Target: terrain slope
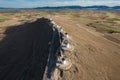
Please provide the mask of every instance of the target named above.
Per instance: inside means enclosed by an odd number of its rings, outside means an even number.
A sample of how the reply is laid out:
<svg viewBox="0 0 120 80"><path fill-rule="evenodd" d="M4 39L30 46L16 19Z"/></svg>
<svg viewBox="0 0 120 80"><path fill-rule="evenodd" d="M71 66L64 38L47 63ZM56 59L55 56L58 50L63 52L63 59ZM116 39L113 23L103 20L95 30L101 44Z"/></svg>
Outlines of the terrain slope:
<svg viewBox="0 0 120 80"><path fill-rule="evenodd" d="M73 65L73 67L68 71L64 71L63 74L63 79L61 80L120 80L120 75L119 77L120 71L120 44L117 43L103 37L103 34L100 33L95 31L95 30L85 27L84 26L83 24L79 23L73 21L68 18L61 16L57 15L59 16L54 16L53 19L58 25L62 26L65 31L71 36L71 42L73 43L75 50L71 53L67 55L72 59Z"/></svg>
<svg viewBox="0 0 120 80"><path fill-rule="evenodd" d="M37 21L29 23L23 23L17 22L20 20L12 20L5 22L1 23L1 35L0 37L2 38L0 44L0 80L42 80L42 77L47 63L49 52L49 47L48 43L51 41L52 35L52 26L49 25L47 21L40 19L37 20ZM2 23L4 26L5 27L2 27ZM13 26L8 26L9 25L15 25ZM6 25L7 22L7 26L4 25ZM22 25L17 25L20 24ZM15 23L17 24L14 24Z"/></svg>

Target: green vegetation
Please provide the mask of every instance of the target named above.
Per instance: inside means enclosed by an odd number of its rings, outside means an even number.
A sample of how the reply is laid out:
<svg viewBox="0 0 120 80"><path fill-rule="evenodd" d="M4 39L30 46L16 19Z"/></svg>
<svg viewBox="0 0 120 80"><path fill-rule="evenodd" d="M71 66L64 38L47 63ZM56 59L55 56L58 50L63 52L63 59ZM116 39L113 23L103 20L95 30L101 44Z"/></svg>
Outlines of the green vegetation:
<svg viewBox="0 0 120 80"><path fill-rule="evenodd" d="M120 24L120 21L113 21L116 22L118 24Z"/></svg>
<svg viewBox="0 0 120 80"><path fill-rule="evenodd" d="M0 16L0 22L2 22L6 20L8 18L5 16Z"/></svg>
<svg viewBox="0 0 120 80"><path fill-rule="evenodd" d="M15 14L12 13L6 13L0 16L0 22L2 22L9 19L9 18Z"/></svg>
<svg viewBox="0 0 120 80"><path fill-rule="evenodd" d="M96 31L102 32L105 33L103 32L114 33L120 33L120 29L115 28L111 26L110 27L110 23L109 26L107 22L107 24L105 23L100 24L102 23L91 23L87 25L90 27L92 27L96 29Z"/></svg>
<svg viewBox="0 0 120 80"><path fill-rule="evenodd" d="M108 16L108 18L116 18L117 17L114 13L108 12L106 12L106 16Z"/></svg>
<svg viewBox="0 0 120 80"><path fill-rule="evenodd" d="M85 24L90 27L92 27L96 29L96 31L102 32L105 33L103 32L114 33L120 33L120 27L119 28L115 28L114 25L116 26L120 26L120 20L120 16L116 15L114 12L104 11L92 11L82 10L80 11L72 11L72 13L66 14L67 16L73 20L83 24Z"/></svg>
<svg viewBox="0 0 120 80"><path fill-rule="evenodd" d="M94 23L99 23L103 21L101 20L94 20L93 19Z"/></svg>
<svg viewBox="0 0 120 80"><path fill-rule="evenodd" d="M80 9L76 10L67 9L63 10L58 10L54 9L56 10L40 10L33 12L35 11L27 11L27 12L25 11L18 13L14 15L14 13L5 13L0 16L0 22L10 19L12 15L13 16L18 18L22 18L20 17L27 19L33 17L34 19L34 16L43 17L50 16L61 15L67 18L77 22L78 23L84 24L89 27L92 27L96 29L96 31L102 32L115 33L120 33L120 19L119 12L106 11L98 10L78 10Z"/></svg>
<svg viewBox="0 0 120 80"><path fill-rule="evenodd" d="M120 33L120 29L110 28L107 29L109 33Z"/></svg>
<svg viewBox="0 0 120 80"><path fill-rule="evenodd" d="M4 15L4 16L9 17L15 14L13 13L7 13L5 14Z"/></svg>

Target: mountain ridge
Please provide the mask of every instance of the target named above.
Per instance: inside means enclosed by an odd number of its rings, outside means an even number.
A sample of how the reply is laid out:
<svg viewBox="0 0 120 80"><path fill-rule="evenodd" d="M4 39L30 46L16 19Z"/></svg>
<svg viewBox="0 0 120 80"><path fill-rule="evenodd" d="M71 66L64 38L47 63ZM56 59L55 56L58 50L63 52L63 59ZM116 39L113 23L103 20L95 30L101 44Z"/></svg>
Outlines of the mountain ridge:
<svg viewBox="0 0 120 80"><path fill-rule="evenodd" d="M96 5L92 6L79 6L75 5L77 6L60 6L52 7L48 6L42 7L28 8L10 8L0 7L0 9L87 9L91 8L102 9L120 9L120 6L115 6L111 7L102 5L100 6Z"/></svg>
<svg viewBox="0 0 120 80"><path fill-rule="evenodd" d="M120 6L115 6L111 7L107 6L98 6L94 5L96 6L64 6L52 7L37 7L33 9L84 9L91 8L104 9L120 9Z"/></svg>

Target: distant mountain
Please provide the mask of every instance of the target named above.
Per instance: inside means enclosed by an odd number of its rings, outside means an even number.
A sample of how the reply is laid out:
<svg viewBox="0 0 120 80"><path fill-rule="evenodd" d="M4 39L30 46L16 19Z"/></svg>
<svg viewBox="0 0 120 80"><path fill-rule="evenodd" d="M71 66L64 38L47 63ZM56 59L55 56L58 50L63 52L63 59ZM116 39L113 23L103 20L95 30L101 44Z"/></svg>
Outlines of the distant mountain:
<svg viewBox="0 0 120 80"><path fill-rule="evenodd" d="M14 9L12 8L8 8L0 7L0 9Z"/></svg>
<svg viewBox="0 0 120 80"><path fill-rule="evenodd" d="M86 7L82 6L60 6L56 7L43 7L29 8L8 8L0 7L0 9L21 9L19 10L24 9L120 9L120 6L108 7L110 6L84 6Z"/></svg>
<svg viewBox="0 0 120 80"><path fill-rule="evenodd" d="M120 6L109 7L107 6L84 6L86 7L80 6L61 6L57 7L38 7L33 9L87 9L91 8L102 9L120 9Z"/></svg>
<svg viewBox="0 0 120 80"><path fill-rule="evenodd" d="M38 7L33 9L81 9L83 7L79 6L60 6L58 7Z"/></svg>
<svg viewBox="0 0 120 80"><path fill-rule="evenodd" d="M120 6L113 6L115 7L111 7L114 9L120 9Z"/></svg>
<svg viewBox="0 0 120 80"><path fill-rule="evenodd" d="M95 8L104 9L111 8L107 6L87 6L83 8Z"/></svg>
<svg viewBox="0 0 120 80"><path fill-rule="evenodd" d="M5 9L2 7L0 7L0 9Z"/></svg>

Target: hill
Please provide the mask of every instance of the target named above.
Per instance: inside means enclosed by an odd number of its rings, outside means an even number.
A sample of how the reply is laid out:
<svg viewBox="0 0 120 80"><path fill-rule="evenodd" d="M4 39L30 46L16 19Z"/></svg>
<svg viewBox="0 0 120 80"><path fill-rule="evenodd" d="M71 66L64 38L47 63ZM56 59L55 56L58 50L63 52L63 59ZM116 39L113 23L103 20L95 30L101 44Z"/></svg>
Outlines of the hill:
<svg viewBox="0 0 120 80"><path fill-rule="evenodd" d="M102 5L104 6L98 6L94 5L96 6L65 6L51 7L47 6L49 7L42 7L28 8L8 8L0 7L0 9L21 9L19 10L24 9L28 9L26 10L33 9L120 9L120 6L115 6L111 7Z"/></svg>
<svg viewBox="0 0 120 80"><path fill-rule="evenodd" d="M57 7L37 7L33 9L87 9L91 8L102 9L120 9L120 6L115 6L111 7L107 6L84 6L86 7L80 6L61 6Z"/></svg>

